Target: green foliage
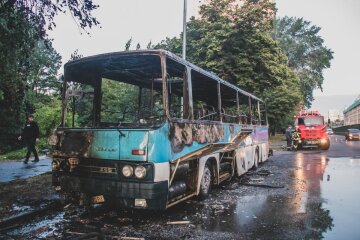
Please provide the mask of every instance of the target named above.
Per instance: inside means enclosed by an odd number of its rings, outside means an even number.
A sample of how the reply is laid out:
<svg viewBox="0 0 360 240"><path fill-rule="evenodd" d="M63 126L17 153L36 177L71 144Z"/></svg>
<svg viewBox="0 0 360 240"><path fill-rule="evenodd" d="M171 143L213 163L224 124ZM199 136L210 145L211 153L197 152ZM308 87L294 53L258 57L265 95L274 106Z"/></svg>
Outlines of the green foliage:
<svg viewBox="0 0 360 240"><path fill-rule="evenodd" d="M36 32L32 31L33 23L27 21L25 15L22 11L1 7L0 10L0 65L0 91L2 94L0 101L0 151L7 150L9 146L13 146L17 144L16 135L19 131L23 123L25 116L23 109L23 101L25 96L26 84L26 78L29 71L29 57L38 36Z"/></svg>
<svg viewBox="0 0 360 240"><path fill-rule="evenodd" d="M240 2L235 0L211 0L200 7L200 15L199 19L191 18L187 25L187 59L203 68L208 69L223 78L240 87L263 98L267 103L270 124L273 129L282 127L286 122L287 116L293 116L294 112L298 107L301 98L300 93L299 79L292 69L287 66L288 59L276 41L272 38L273 22L275 10L275 5L267 0L245 0ZM182 47L181 35L179 38L167 38L154 48L163 48L180 55Z"/></svg>
<svg viewBox="0 0 360 240"><path fill-rule="evenodd" d="M93 87L89 85L81 84L81 85L77 87L77 91L81 91L85 94L83 96L79 98L75 98L75 108L76 115L75 116L74 123L75 127L91 127L93 124L93 94L92 94L94 91ZM68 109L67 119L71 119L72 117L70 113L72 113L72 107L73 102L72 102L74 99L70 98L68 100L70 105ZM68 121L67 126L72 126L68 124L69 123Z"/></svg>
<svg viewBox="0 0 360 240"><path fill-rule="evenodd" d="M0 0L0 123L0 153L8 150L19 147L17 136L21 130L26 114L34 112L35 110L34 102L38 96L35 95L40 92L50 94L59 92L60 84L56 77L56 73L60 66L60 57L52 47L51 42L47 39L46 30L51 29L55 26L54 17L60 12L67 10L72 14L76 23L83 29L98 25L98 21L92 16L92 12L99 6L93 4L91 0L85 0L81 1L75 0L44 1L38 0L10 0L6 1Z"/></svg>
<svg viewBox="0 0 360 240"><path fill-rule="evenodd" d="M36 93L40 92L44 93L48 93L59 92L61 85L61 80L60 82L57 76L57 73L61 65L61 57L55 50L50 43L46 43L40 39L36 44L31 54L29 62L30 62L30 69L29 73L27 77L27 84L31 90Z"/></svg>
<svg viewBox="0 0 360 240"><path fill-rule="evenodd" d="M289 61L289 65L297 74L300 80L301 87L301 91L303 98L303 103L305 107L310 107L313 100L313 90L317 88L322 89L323 79L324 81L323 70L330 67L330 62L333 58L333 54L332 50L324 46L324 41L319 34L321 28L311 24L312 23L301 18L285 17L276 20L276 38L280 46L286 54Z"/></svg>
<svg viewBox="0 0 360 240"><path fill-rule="evenodd" d="M77 48L71 55L70 58L70 60L74 60L78 59L83 58L83 55L80 53L79 52Z"/></svg>
<svg viewBox="0 0 360 240"><path fill-rule="evenodd" d="M92 12L98 8L98 5L94 5L92 0L60 0L54 1L32 0L8 0L6 1L2 0L0 3L2 8L15 9L21 10L30 21L36 22L36 30L44 39L46 36L46 30L52 30L56 25L54 21L54 17L59 13L64 13L68 11L72 16L77 25L82 29L91 28L91 27L99 25L99 23L96 18L92 16Z"/></svg>
<svg viewBox="0 0 360 240"><path fill-rule="evenodd" d="M60 124L61 114L61 101L55 98L51 98L49 104L39 104L34 115L35 119L37 122L39 126L40 130L40 137L46 137L50 136L54 129Z"/></svg>
<svg viewBox="0 0 360 240"><path fill-rule="evenodd" d="M132 40L132 38L131 38L126 42L125 47L125 51L129 51L131 46Z"/></svg>
<svg viewBox="0 0 360 240"><path fill-rule="evenodd" d="M24 158L27 150L26 148L22 148L20 149L19 149L5 153L6 154L0 154L0 161L9 160L18 160Z"/></svg>
<svg viewBox="0 0 360 240"><path fill-rule="evenodd" d="M147 45L148 46L145 48L150 49L152 48L152 41L150 41Z"/></svg>
<svg viewBox="0 0 360 240"><path fill-rule="evenodd" d="M103 79L102 84L102 114L101 118L103 122L111 122L116 123L121 121L130 122L136 121L137 112L138 106L138 100L139 88L136 86L124 83L106 79Z"/></svg>

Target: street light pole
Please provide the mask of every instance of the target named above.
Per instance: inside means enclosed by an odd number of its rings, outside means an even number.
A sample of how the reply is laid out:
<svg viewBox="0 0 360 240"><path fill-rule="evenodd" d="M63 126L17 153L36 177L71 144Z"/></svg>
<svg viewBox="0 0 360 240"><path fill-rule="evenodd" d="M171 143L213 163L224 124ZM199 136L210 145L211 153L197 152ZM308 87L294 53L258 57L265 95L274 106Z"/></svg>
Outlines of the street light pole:
<svg viewBox="0 0 360 240"><path fill-rule="evenodd" d="M186 26L187 10L187 0L184 0L184 4L183 21L183 41L182 56L185 61L186 58Z"/></svg>

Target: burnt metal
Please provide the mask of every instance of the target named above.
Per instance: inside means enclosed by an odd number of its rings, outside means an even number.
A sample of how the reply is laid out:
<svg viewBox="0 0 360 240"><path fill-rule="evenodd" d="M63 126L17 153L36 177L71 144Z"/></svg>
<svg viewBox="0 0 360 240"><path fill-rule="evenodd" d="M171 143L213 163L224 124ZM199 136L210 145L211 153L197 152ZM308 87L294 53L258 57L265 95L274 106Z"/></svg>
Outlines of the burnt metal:
<svg viewBox="0 0 360 240"><path fill-rule="evenodd" d="M94 135L93 131L66 131L62 134L60 142L60 152L56 151L53 155L62 156L69 156L69 157L73 156L78 157L88 157L89 149L90 146Z"/></svg>
<svg viewBox="0 0 360 240"><path fill-rule="evenodd" d="M250 96L248 99L249 99L249 112L250 120L250 124L252 124L253 120L252 108L252 104Z"/></svg>
<svg viewBox="0 0 360 240"><path fill-rule="evenodd" d="M215 143L225 136L225 131L224 126L220 123L211 123L207 124L197 123L191 123L177 122L171 121L169 124L169 138L171 142L172 150L174 152L179 152L186 146L191 146L193 143L195 141L201 144L208 143Z"/></svg>
<svg viewBox="0 0 360 240"><path fill-rule="evenodd" d="M167 85L167 81L166 83L167 77L166 78L167 74L166 61L166 56L165 54L161 54L161 60L162 78L162 82L163 100L163 105L165 112L165 116L168 117L169 117L169 110L168 106L169 102L168 103Z"/></svg>
<svg viewBox="0 0 360 240"><path fill-rule="evenodd" d="M94 105L94 126L97 126L100 121L101 96L101 79L106 78L127 83L134 84L140 87L150 88L152 83L154 88L160 90L162 87L165 116L169 119L169 106L167 92L167 58L175 62L184 66L186 70L184 74L184 88L183 86L184 109L185 117L193 120L192 91L191 71L194 71L217 84L218 105L217 108L220 121L222 121L221 108L222 104L221 99L220 85L228 89L232 89L244 96L249 97L249 104L251 107L251 99L262 102L262 100L251 94L221 79L213 73L204 70L191 63L186 61L171 53L163 50L147 50L145 51L131 51L110 53L87 57L68 62L65 66L65 78L63 90L62 126L64 127L64 122L66 111L66 99L65 95L67 82L75 82L93 85L95 90ZM146 80L156 79L154 83Z"/></svg>
<svg viewBox="0 0 360 240"><path fill-rule="evenodd" d="M165 209L168 195L168 181L154 182L145 182L141 181L137 182L133 181L125 181L109 180L105 181L101 179L86 177L64 176L61 182L61 189L67 192L79 192L94 196L95 195L103 195L105 199L105 202L109 202L113 201L123 207L135 208L134 203L134 198L141 198L146 199L148 205L147 209Z"/></svg>
<svg viewBox="0 0 360 240"><path fill-rule="evenodd" d="M217 89L218 105L218 111L220 122L222 122L222 116L221 111L222 113L222 107L221 94L220 83L217 84Z"/></svg>
<svg viewBox="0 0 360 240"><path fill-rule="evenodd" d="M181 58L170 52L160 49L158 50L150 50L132 51L116 52L96 55L75 60L69 62L65 64L65 78L68 81L73 81L76 79L69 78L73 75L68 72L78 66L85 72L90 69L95 70L101 70L102 67L113 60L131 56L135 56L156 55L171 59L200 73L222 84L239 92L243 95L247 96L253 99L263 102L261 99L239 88L220 78L213 73L206 71L199 67ZM136 67L142 66L143 62L132 61L132 64ZM83 64L87 65L88 64L90 68L86 69L83 67ZM112 66L117 68L120 66ZM150 64L152 62L146 62Z"/></svg>
<svg viewBox="0 0 360 240"><path fill-rule="evenodd" d="M192 91L191 70L188 66L186 69L186 82L185 80L187 95L188 119L192 119L194 118L193 107L193 98Z"/></svg>
<svg viewBox="0 0 360 240"><path fill-rule="evenodd" d="M63 83L62 90L62 104L61 109L62 107L61 116L61 127L64 127L65 121L66 110L67 102L66 94L67 88L67 82L65 78Z"/></svg>
<svg viewBox="0 0 360 240"><path fill-rule="evenodd" d="M93 126L99 126L99 125L101 121L101 87L102 83L101 78L100 76L97 76L94 85L94 92L93 109L94 113L93 120Z"/></svg>
<svg viewBox="0 0 360 240"><path fill-rule="evenodd" d="M170 186L169 191L169 197L170 199L176 197L185 193L186 193L187 187L185 181L176 181Z"/></svg>

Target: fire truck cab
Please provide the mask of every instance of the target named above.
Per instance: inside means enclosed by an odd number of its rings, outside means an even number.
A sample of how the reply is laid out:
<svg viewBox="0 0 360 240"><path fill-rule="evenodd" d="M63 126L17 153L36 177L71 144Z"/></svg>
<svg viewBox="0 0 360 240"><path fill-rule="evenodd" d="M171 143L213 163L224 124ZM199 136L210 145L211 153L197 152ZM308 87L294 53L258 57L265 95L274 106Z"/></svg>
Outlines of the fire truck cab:
<svg viewBox="0 0 360 240"><path fill-rule="evenodd" d="M295 117L295 121L294 126L300 130L301 138L301 148L319 148L323 150L328 150L330 146L330 142L329 137L326 130L326 126L324 120L324 116L320 115L318 111L300 111L299 115Z"/></svg>

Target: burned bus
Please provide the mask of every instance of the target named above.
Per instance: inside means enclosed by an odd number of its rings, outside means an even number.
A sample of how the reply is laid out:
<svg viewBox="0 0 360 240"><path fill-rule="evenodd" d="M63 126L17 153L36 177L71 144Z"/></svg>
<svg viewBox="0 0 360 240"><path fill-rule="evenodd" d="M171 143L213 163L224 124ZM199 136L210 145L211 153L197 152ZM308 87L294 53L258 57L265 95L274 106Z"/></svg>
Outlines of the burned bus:
<svg viewBox="0 0 360 240"><path fill-rule="evenodd" d="M166 209L192 197L204 198L208 195L211 188L235 176L240 176L267 159L269 150L268 139L268 129L265 103L257 97L221 79L213 73L204 70L167 51L161 50L148 50L146 51L129 51L97 55L68 62L64 67L65 71L63 87L61 124L56 130L50 141L53 148L53 160L52 165L53 185L64 193L74 197L87 199L92 202L114 202L124 207L150 209Z"/></svg>

